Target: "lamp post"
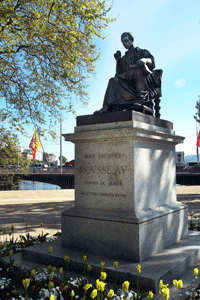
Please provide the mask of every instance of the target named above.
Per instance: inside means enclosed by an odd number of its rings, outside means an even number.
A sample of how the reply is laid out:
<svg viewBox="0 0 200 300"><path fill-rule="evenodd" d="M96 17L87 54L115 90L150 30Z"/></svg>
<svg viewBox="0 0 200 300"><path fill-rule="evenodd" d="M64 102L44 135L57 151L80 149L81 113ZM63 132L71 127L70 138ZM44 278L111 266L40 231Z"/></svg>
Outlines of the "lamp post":
<svg viewBox="0 0 200 300"><path fill-rule="evenodd" d="M198 107L198 112L196 114L196 130L197 140L198 142L199 130L199 122L198 122L200 115L200 95L198 95L199 99L197 107ZM199 147L197 144L197 160L199 163L199 150L198 147Z"/></svg>
<svg viewBox="0 0 200 300"><path fill-rule="evenodd" d="M62 117L60 120L60 172L62 175Z"/></svg>

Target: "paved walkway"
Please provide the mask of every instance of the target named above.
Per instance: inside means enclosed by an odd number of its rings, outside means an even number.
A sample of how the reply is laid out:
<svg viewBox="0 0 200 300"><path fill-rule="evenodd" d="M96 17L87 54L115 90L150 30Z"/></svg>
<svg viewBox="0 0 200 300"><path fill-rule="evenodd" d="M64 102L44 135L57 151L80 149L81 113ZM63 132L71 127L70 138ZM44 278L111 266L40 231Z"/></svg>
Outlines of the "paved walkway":
<svg viewBox="0 0 200 300"><path fill-rule="evenodd" d="M49 233L50 236L61 230L61 212L68 209L74 205L74 190L34 190L28 191L22 190L24 191L0 191L0 228L6 227L8 232L10 230L10 226L14 225L15 229L14 234L14 238L17 238L18 235L28 232L33 236L38 236L36 235L41 234L41 229L45 233ZM5 240L6 236L1 233L0 237L0 241ZM44 226L42 229L40 225L42 222ZM28 226L24 225L28 222Z"/></svg>
<svg viewBox="0 0 200 300"><path fill-rule="evenodd" d="M61 230L61 212L68 209L74 205L74 190L25 190L21 191L0 191L0 228L6 227L9 232L11 224L15 226L15 238L19 235L28 231L32 235L37 235L41 233L41 228L40 224L43 223L44 227L42 228L45 233L49 233L50 236ZM183 203L187 204L189 212L193 210L198 216L200 213L200 186L177 186L177 199ZM0 235L0 240L6 236ZM28 221L28 227L24 226Z"/></svg>
<svg viewBox="0 0 200 300"><path fill-rule="evenodd" d="M15 226L15 232L16 236L28 230L33 235L41 234L41 228L40 223L44 224L43 230L51 235L61 230L61 212L68 209L74 205L74 190L68 190L46 190L0 191L0 228L7 227L9 232L11 224ZM177 186L177 196L178 200L188 205L189 212L193 210L196 214L200 214L200 186ZM28 227L24 226L28 221Z"/></svg>
<svg viewBox="0 0 200 300"><path fill-rule="evenodd" d="M188 207L188 212L194 211L195 215L200 215L200 186L177 186L177 200L187 205Z"/></svg>

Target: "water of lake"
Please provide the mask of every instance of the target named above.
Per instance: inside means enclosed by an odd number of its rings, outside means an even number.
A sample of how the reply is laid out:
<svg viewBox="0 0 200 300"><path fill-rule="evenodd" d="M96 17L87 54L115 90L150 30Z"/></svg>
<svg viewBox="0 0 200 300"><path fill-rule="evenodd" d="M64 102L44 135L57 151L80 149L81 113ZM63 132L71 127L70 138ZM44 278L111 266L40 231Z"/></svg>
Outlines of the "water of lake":
<svg viewBox="0 0 200 300"><path fill-rule="evenodd" d="M19 183L19 190L50 190L61 189L61 187L60 186L47 183L34 181L25 180L21 180Z"/></svg>

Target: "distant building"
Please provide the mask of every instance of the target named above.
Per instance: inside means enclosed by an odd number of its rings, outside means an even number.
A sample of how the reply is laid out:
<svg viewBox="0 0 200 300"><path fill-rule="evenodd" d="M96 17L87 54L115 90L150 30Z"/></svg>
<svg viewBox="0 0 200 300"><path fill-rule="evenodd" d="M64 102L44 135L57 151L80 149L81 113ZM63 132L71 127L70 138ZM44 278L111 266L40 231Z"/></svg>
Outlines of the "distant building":
<svg viewBox="0 0 200 300"><path fill-rule="evenodd" d="M51 153L50 155L49 153L49 162L51 163L56 161L57 160L56 155L55 155Z"/></svg>
<svg viewBox="0 0 200 300"><path fill-rule="evenodd" d="M33 159L33 156L32 149L24 149L23 153L22 153L25 157L26 159L31 160ZM35 160L36 158L37 160L42 162L43 160L43 152L39 151L37 151L36 154Z"/></svg>
<svg viewBox="0 0 200 300"><path fill-rule="evenodd" d="M185 166L185 159L184 152L182 151L178 151L180 152L175 152L175 159L176 165L177 167L181 167Z"/></svg>
<svg viewBox="0 0 200 300"><path fill-rule="evenodd" d="M43 161L43 152L39 151L37 151L36 154L36 159L40 161Z"/></svg>
<svg viewBox="0 0 200 300"><path fill-rule="evenodd" d="M22 153L23 155L26 159L31 160L33 158L32 151L31 149L24 149Z"/></svg>
<svg viewBox="0 0 200 300"><path fill-rule="evenodd" d="M51 163L56 161L57 159L55 155L51 153L49 154L45 152L43 152L43 162L47 163Z"/></svg>

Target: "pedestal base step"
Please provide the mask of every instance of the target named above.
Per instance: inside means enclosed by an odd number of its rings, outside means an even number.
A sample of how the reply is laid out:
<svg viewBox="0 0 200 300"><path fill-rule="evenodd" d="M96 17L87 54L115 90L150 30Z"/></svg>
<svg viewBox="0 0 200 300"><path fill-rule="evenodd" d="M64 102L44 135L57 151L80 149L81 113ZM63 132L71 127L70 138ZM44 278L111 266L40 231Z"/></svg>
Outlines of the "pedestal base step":
<svg viewBox="0 0 200 300"><path fill-rule="evenodd" d="M159 282L161 279L166 283L170 283L175 279L180 279L181 274L185 271L197 261L200 259L200 232L190 232L188 238L180 241L172 246L153 256L149 259L140 263L141 267L140 285L141 289L150 290L158 293L159 287ZM64 262L64 256L67 255L70 257L69 270L79 274L83 274L84 270L83 255L87 255L87 253L73 251L73 249L61 248L61 240L57 240L55 241L33 246L22 250L22 259L28 260L38 264L43 264L55 266L58 268L65 265ZM102 255L95 255L89 254L87 263L92 266L91 276L98 279L101 271L100 266L101 261L105 262L105 267L104 271L108 274L107 282L114 282L115 274L115 269L112 265L116 259L107 258ZM137 263L131 263L133 262L118 259L119 264L117 277L120 283L126 280L130 281L132 288L136 288L138 275L136 271ZM54 248L50 255L46 252L51 245Z"/></svg>

